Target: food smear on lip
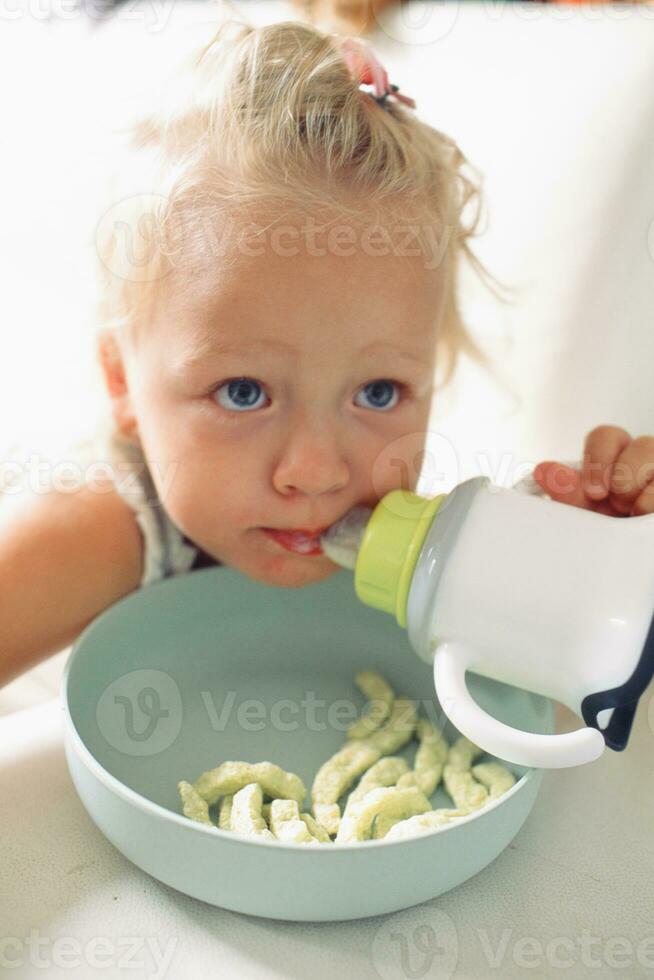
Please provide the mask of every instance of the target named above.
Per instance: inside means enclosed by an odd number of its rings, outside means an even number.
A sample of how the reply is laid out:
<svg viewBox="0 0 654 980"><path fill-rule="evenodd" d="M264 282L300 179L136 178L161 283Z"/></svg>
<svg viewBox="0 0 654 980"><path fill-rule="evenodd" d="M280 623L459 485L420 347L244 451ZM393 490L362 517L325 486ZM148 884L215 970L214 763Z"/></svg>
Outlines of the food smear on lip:
<svg viewBox="0 0 654 980"><path fill-rule="evenodd" d="M324 553L320 542L320 535L311 535L301 531L283 530L264 528L262 530L286 549L297 554L308 555L319 555Z"/></svg>

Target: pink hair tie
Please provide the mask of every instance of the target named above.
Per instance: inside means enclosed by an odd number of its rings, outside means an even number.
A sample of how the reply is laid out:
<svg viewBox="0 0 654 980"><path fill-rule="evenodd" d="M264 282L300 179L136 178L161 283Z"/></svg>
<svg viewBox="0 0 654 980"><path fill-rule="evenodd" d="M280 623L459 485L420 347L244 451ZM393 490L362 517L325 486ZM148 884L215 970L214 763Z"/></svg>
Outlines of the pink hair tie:
<svg viewBox="0 0 654 980"><path fill-rule="evenodd" d="M358 38L348 36L344 37L334 34L337 45L341 52L353 79L361 85L365 84L373 86L374 92L372 96L382 108L388 109L387 100L389 96L412 108L416 108L415 100L399 92L399 86L391 84L388 78L388 74L367 43Z"/></svg>

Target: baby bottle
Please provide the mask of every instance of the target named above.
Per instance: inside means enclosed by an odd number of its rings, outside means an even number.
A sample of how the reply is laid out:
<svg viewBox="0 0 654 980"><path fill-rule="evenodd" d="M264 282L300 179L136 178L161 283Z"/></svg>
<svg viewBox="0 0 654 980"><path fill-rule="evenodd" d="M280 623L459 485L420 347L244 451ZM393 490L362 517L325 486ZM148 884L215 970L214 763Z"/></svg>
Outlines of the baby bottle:
<svg viewBox="0 0 654 980"><path fill-rule="evenodd" d="M393 615L400 626L407 629L410 644L419 656L433 665L435 689L442 709L458 730L489 753L518 764L554 769L593 761L608 747L619 751L626 746L638 699L654 674L654 514L624 520L552 501L533 488L528 492L496 485L483 475L461 483L450 492L428 499L404 490L391 491L374 508L356 508L322 537L324 553L340 564L354 569L355 593L364 603ZM467 670L558 700L580 716L586 725L572 732L549 736L521 731L496 720L479 706L465 685Z"/></svg>

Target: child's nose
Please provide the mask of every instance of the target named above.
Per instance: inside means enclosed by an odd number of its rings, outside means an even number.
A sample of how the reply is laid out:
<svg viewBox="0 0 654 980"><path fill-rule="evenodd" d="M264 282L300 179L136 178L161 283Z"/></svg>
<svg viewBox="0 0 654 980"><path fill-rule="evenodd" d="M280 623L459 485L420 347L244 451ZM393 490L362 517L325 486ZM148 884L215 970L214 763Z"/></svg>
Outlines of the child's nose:
<svg viewBox="0 0 654 980"><path fill-rule="evenodd" d="M293 491L314 495L333 492L347 485L350 477L350 469L344 454L337 441L330 433L307 427L294 433L293 437L288 441L274 469L273 482L278 492L286 494Z"/></svg>

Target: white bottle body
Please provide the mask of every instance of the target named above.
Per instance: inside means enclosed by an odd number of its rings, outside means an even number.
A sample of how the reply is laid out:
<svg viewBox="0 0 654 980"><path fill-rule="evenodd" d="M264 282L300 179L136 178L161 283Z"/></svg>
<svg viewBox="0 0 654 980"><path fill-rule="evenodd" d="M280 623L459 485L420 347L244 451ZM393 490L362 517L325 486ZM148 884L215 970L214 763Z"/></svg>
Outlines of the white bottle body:
<svg viewBox="0 0 654 980"><path fill-rule="evenodd" d="M441 505L427 533L412 578L407 605L407 627L410 643L421 658L432 663L437 645L448 640L465 645L469 669L477 673L558 700L578 714L585 695L623 685L637 667L651 620L654 595L654 517L628 520L613 518L492 484L486 477L477 477L458 485Z"/></svg>

